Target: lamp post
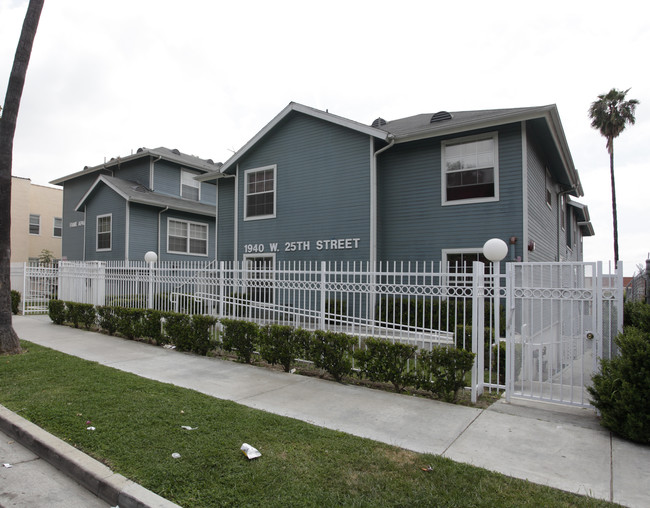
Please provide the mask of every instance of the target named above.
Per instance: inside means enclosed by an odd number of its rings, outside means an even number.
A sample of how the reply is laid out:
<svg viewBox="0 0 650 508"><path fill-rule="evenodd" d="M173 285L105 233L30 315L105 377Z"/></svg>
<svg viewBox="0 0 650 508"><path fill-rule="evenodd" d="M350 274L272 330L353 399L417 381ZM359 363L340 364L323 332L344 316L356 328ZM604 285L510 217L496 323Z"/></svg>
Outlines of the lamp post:
<svg viewBox="0 0 650 508"><path fill-rule="evenodd" d="M145 262L149 264L149 277L148 300L148 309L153 309L153 266L157 261L157 254L152 251L147 251L144 257Z"/></svg>
<svg viewBox="0 0 650 508"><path fill-rule="evenodd" d="M499 310L500 298L500 263L506 256L508 252L508 246L502 239L494 238L487 241L483 247L483 254L493 265L492 273L493 275L493 305L495 332L497 344L500 342L500 314ZM500 349L498 349L496 354L500 354Z"/></svg>

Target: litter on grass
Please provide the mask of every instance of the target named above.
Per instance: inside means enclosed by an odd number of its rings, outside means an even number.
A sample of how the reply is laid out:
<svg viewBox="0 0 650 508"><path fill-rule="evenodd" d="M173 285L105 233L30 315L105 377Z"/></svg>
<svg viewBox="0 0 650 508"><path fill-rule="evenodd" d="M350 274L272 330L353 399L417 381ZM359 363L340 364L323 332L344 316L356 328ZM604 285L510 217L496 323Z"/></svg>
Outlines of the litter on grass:
<svg viewBox="0 0 650 508"><path fill-rule="evenodd" d="M175 349L176 347L175 345L167 344L162 346L164 347L162 348L171 349Z"/></svg>
<svg viewBox="0 0 650 508"><path fill-rule="evenodd" d="M240 449L249 460L254 459L261 456L261 454L257 449L246 443L243 443Z"/></svg>
<svg viewBox="0 0 650 508"><path fill-rule="evenodd" d="M12 465L8 463L4 463L3 466L3 467L7 468L11 468L12 466Z"/></svg>
<svg viewBox="0 0 650 508"><path fill-rule="evenodd" d="M86 430L88 430L93 431L97 429L93 426L88 426Z"/></svg>
<svg viewBox="0 0 650 508"><path fill-rule="evenodd" d="M181 457L181 455L179 453L175 452L173 453L172 454L172 458L176 459Z"/></svg>
<svg viewBox="0 0 650 508"><path fill-rule="evenodd" d="M181 427L182 429L189 430L195 430L199 427L182 426Z"/></svg>
<svg viewBox="0 0 650 508"><path fill-rule="evenodd" d="M432 472L433 470L433 469L430 465L426 467L421 467L421 470L427 472Z"/></svg>

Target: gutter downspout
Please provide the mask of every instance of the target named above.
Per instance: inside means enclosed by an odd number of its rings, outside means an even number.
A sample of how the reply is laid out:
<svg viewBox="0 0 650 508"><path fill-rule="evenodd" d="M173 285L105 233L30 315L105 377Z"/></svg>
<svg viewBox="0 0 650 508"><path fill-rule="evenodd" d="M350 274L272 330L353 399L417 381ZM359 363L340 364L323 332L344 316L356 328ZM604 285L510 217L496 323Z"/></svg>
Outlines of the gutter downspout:
<svg viewBox="0 0 650 508"><path fill-rule="evenodd" d="M162 260L161 251L161 214L169 210L169 207L167 207L165 208L159 212L158 217L158 261Z"/></svg>
<svg viewBox="0 0 650 508"><path fill-rule="evenodd" d="M378 155L391 148L395 142L395 137L389 133L388 139L390 144L374 152L374 139L370 137L371 161L370 188L370 235L369 258L371 269L374 270L377 259L377 217L378 213L377 198L377 190L378 186L377 177L377 161Z"/></svg>
<svg viewBox="0 0 650 508"><path fill-rule="evenodd" d="M154 160L153 157L150 159L149 180L149 189L153 191L154 189L154 167L155 163L161 160L162 156L158 156L158 158Z"/></svg>

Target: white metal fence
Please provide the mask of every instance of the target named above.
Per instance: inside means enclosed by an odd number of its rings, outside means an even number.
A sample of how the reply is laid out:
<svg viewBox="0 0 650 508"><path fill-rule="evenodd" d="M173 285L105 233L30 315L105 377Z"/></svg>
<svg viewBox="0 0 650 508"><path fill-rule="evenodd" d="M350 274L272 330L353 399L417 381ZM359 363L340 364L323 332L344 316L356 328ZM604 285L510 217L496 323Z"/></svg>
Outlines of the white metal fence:
<svg viewBox="0 0 650 508"><path fill-rule="evenodd" d="M610 358L616 354L614 338L623 328L623 298L622 265L613 273L603 273L602 263L512 263L507 265L508 307L508 326L509 364L508 395L588 407L590 400L586 387L590 385L592 375L596 372L600 358Z"/></svg>
<svg viewBox="0 0 650 508"><path fill-rule="evenodd" d="M585 263L508 263L507 277L476 261L473 266L443 266L432 263L380 263L373 267L366 263L272 263L264 258L253 258L241 263L162 262L152 266L142 262L62 262L55 268L25 266L23 312L46 312L48 298L94 304L144 308L249 320L260 324L279 323L301 328L340 331L358 337L360 345L365 337L385 338L429 349L435 345L461 347L477 353L471 383L473 401L486 389L505 389L507 380L509 395L582 405L589 404L583 392L600 357L613 355L612 340L622 324L622 276L618 275L603 276L600 265ZM595 341L583 338L594 332ZM509 350L506 355L506 324Z"/></svg>

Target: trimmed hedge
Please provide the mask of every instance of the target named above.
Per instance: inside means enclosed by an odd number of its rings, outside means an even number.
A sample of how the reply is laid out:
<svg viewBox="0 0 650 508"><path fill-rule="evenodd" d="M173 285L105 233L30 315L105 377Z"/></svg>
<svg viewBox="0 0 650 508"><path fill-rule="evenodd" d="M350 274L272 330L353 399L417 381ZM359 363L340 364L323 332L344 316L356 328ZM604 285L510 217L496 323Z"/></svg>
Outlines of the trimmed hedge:
<svg viewBox="0 0 650 508"><path fill-rule="evenodd" d="M283 368L285 372L289 372L295 359L299 357L304 350L303 338L296 328L288 326L273 324L259 328L259 338L260 354L263 360L273 365L280 364Z"/></svg>
<svg viewBox="0 0 650 508"><path fill-rule="evenodd" d="M337 381L341 381L344 376L349 376L352 371L352 361L353 345L357 342L355 338L343 333L339 333L330 331L316 330L313 334L311 339L309 351L309 358L317 368L321 368L330 374Z"/></svg>
<svg viewBox="0 0 650 508"><path fill-rule="evenodd" d="M475 354L465 350L442 346L438 346L429 351L421 351L418 357L418 368L417 387L430 391L447 402L452 402L456 401L460 390L465 386L465 377L472 367Z"/></svg>
<svg viewBox="0 0 650 508"><path fill-rule="evenodd" d="M221 341L223 349L230 352L235 351L239 360L245 363L251 363L252 354L257 350L259 330L257 324L242 320L222 319L220 321L224 328Z"/></svg>
<svg viewBox="0 0 650 508"><path fill-rule="evenodd" d="M395 391L400 392L407 386L415 384L416 378L413 372L409 372L409 365L414 358L418 347L384 339L368 338L365 342L365 348L359 348L353 353L359 372L359 376L367 378L372 381L392 383Z"/></svg>

